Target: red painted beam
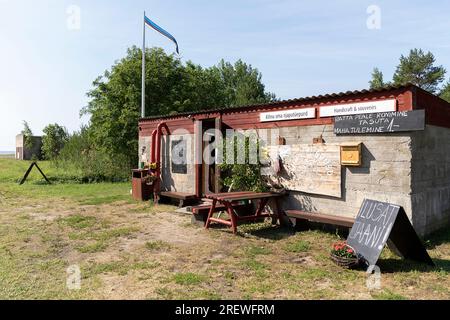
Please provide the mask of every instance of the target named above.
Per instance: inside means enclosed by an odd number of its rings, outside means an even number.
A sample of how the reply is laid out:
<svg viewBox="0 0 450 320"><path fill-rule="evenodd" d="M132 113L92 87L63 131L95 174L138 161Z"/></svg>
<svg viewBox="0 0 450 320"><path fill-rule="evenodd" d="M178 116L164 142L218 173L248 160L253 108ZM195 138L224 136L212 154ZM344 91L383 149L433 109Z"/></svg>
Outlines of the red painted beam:
<svg viewBox="0 0 450 320"><path fill-rule="evenodd" d="M220 219L214 218L213 218L208 219L212 222L216 222L217 223L226 225L230 227L232 226L232 222L227 220Z"/></svg>

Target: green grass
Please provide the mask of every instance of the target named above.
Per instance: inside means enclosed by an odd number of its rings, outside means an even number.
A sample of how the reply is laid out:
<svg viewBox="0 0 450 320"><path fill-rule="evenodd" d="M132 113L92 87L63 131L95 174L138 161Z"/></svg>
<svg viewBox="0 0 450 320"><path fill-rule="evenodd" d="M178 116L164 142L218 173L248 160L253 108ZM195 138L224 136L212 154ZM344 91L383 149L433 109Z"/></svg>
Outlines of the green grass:
<svg viewBox="0 0 450 320"><path fill-rule="evenodd" d="M150 270L158 267L160 263L152 262L139 262L131 261L124 259L125 260L102 263L96 263L88 265L82 268L82 272L83 278L88 278L100 274L115 273L122 276L127 275L129 272L137 270Z"/></svg>
<svg viewBox="0 0 450 320"><path fill-rule="evenodd" d="M76 231L68 232L69 239L73 241L91 241L88 243L83 243L76 246L77 250L82 253L96 253L106 250L110 243L110 241L117 238L129 236L133 233L139 231L139 229L135 227L110 228L107 222L92 216L87 216L76 214L58 220L60 225L68 227Z"/></svg>
<svg viewBox="0 0 450 320"><path fill-rule="evenodd" d="M93 239L101 241L106 241L110 240L114 238L130 236L131 234L139 231L140 230L136 227L125 227L121 228L113 229L103 231L98 233L94 233L92 236Z"/></svg>
<svg viewBox="0 0 450 320"><path fill-rule="evenodd" d="M268 265L259 261L254 258L250 258L245 260L242 262L243 267L249 270L253 271L254 275L259 279L263 279L267 275L267 271L270 269Z"/></svg>
<svg viewBox="0 0 450 320"><path fill-rule="evenodd" d="M307 241L300 240L292 243L288 243L284 248L284 250L288 252L297 253L306 252L310 250L311 246L309 242Z"/></svg>
<svg viewBox="0 0 450 320"><path fill-rule="evenodd" d="M186 286L190 286L197 285L201 283L206 281L206 277L203 275L189 272L187 273L178 273L174 275L173 279L175 283L181 285Z"/></svg>
<svg viewBox="0 0 450 320"><path fill-rule="evenodd" d="M275 286L274 284L268 281L262 281L260 282L254 283L252 282L251 284L244 288L244 290L251 298L253 294L261 294L263 295L271 292L274 290Z"/></svg>
<svg viewBox="0 0 450 320"><path fill-rule="evenodd" d="M263 271L267 269L267 267L265 264L254 259L248 259L243 262L243 264L244 266L249 269L255 271Z"/></svg>
<svg viewBox="0 0 450 320"><path fill-rule="evenodd" d="M269 248L262 246L257 246L253 245L245 249L247 256L252 257L254 257L260 255L268 255L272 253L272 252Z"/></svg>
<svg viewBox="0 0 450 320"><path fill-rule="evenodd" d="M450 260L449 251L450 228L428 238L426 243L437 268L432 268L395 257L389 250L384 250L379 262L383 277L381 290L369 290L365 284L367 276L364 270L344 270L331 263L329 256L330 245L338 239L336 234L320 231L305 231L294 234L266 223L239 226L240 230L249 233L249 237L237 237L228 233L195 231L187 221L191 218L156 214L174 211L174 206L154 206L147 202L133 202L129 193L130 183L66 184L44 185L37 179L20 186L1 169L4 163L0 157L0 278L0 299L93 299L116 298L215 299L367 299L445 299L450 296L449 286ZM188 237L193 236L191 243L181 243L171 248L171 254L160 254L171 247L168 238L161 238L159 225L172 226L172 218L177 224L177 235L166 235ZM68 291L66 287L67 267L72 263L80 264L82 274L82 291ZM219 244L221 258L214 258ZM192 244L198 243L202 241L202 251ZM115 280L113 291L109 281ZM149 241L149 239L161 239L166 241ZM138 237L140 231L146 236ZM174 267L180 272L174 274ZM148 223L149 228L142 226Z"/></svg>
<svg viewBox="0 0 450 320"><path fill-rule="evenodd" d="M407 300L407 298L390 290L386 289L379 293L376 293L372 294L372 297L377 300Z"/></svg>
<svg viewBox="0 0 450 320"><path fill-rule="evenodd" d="M4 157L0 157L0 182L16 182L20 181L33 161L21 161ZM46 176L51 180L68 181L73 180L76 176L81 174L79 172L75 171L70 172L65 169L56 167L49 161L38 161L37 163ZM45 180L36 168L33 168L27 179L27 183L32 183L45 182Z"/></svg>
<svg viewBox="0 0 450 320"><path fill-rule="evenodd" d="M15 183L0 183L0 187L5 200L9 200L13 201L17 196L22 196L31 199L43 199L41 200L55 199L62 200L66 199L73 200L87 204L97 201L102 202L110 203L113 201L122 201L127 199L131 199L130 191L131 187L130 183L105 183L83 184L58 184L48 185L26 184L20 186ZM99 198L104 200L95 200ZM113 199L112 197L117 197Z"/></svg>
<svg viewBox="0 0 450 320"><path fill-rule="evenodd" d="M328 279L333 277L333 275L330 271L319 268L310 268L308 269L302 270L302 272L298 274L296 278L303 281L306 280L313 280Z"/></svg>
<svg viewBox="0 0 450 320"><path fill-rule="evenodd" d="M174 296L174 293L169 289L164 287L160 287L155 289L155 293L161 298L165 300L172 300Z"/></svg>
<svg viewBox="0 0 450 320"><path fill-rule="evenodd" d="M78 214L64 218L60 219L60 223L64 224L72 228L77 229L81 229L90 228L94 226L98 221L99 220L95 217L91 216L85 216Z"/></svg>
<svg viewBox="0 0 450 320"><path fill-rule="evenodd" d="M102 241L98 241L94 243L78 247L77 246L77 250L82 253L95 253L104 251L108 246L108 245L106 242Z"/></svg>
<svg viewBox="0 0 450 320"><path fill-rule="evenodd" d="M121 194L117 195L107 196L91 198L80 200L77 202L81 205L87 205L94 206L98 205L109 204L117 202L124 202L133 203L134 201L130 196L130 194Z"/></svg>
<svg viewBox="0 0 450 320"><path fill-rule="evenodd" d="M111 240L113 240L117 238L129 236L133 233L139 231L139 229L135 227L124 227L126 228L121 228L105 230L99 232L97 231L90 231L83 233L78 234L76 233L69 234L69 238L73 240L95 240L95 242L83 245L77 247L77 250L82 253L94 253L104 251L109 245Z"/></svg>
<svg viewBox="0 0 450 320"><path fill-rule="evenodd" d="M152 251L167 250L171 248L171 246L169 243L162 241L149 241L151 242L146 242L145 246L148 250Z"/></svg>
<svg viewBox="0 0 450 320"><path fill-rule="evenodd" d="M48 185L36 168L33 168L25 183L21 187L18 183L23 177L31 162L27 161L19 161L12 159L0 158L0 190L4 199L13 201L17 196L21 196L32 199L68 199L77 201L83 205L89 205L108 204L121 201L128 201L132 202L130 192L131 186L129 182L117 183L103 183L83 184L75 183L70 177L77 176L78 172L71 172L55 167L50 161L39 161L38 164L50 180L58 180L54 184Z"/></svg>

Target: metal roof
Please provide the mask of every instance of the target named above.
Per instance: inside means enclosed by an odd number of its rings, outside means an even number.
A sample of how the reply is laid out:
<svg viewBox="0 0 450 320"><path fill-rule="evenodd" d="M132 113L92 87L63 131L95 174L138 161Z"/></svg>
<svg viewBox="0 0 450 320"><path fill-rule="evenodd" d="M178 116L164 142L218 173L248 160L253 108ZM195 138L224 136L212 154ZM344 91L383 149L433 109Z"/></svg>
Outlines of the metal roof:
<svg viewBox="0 0 450 320"><path fill-rule="evenodd" d="M329 94L292 99L275 101L267 103L261 104L255 104L249 105L220 108L215 108L192 112L183 112L170 115L164 115L154 116L142 118L138 121L162 119L166 119L182 117L186 117L192 115L206 114L213 113L232 112L247 111L252 109L256 109L286 104L298 103L313 100L344 97L354 95L366 94L371 93L386 92L400 89L404 89L412 87L419 88L412 84L409 83L404 85L392 85L377 89L368 89L349 91Z"/></svg>

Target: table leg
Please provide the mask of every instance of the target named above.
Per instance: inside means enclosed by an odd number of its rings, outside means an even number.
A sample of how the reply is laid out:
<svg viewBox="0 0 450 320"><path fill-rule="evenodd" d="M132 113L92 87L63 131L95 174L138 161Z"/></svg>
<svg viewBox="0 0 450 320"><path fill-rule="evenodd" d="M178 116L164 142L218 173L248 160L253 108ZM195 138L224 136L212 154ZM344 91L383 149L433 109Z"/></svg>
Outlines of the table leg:
<svg viewBox="0 0 450 320"><path fill-rule="evenodd" d="M283 214L281 210L280 211L279 198L275 198L273 199L274 203L274 212L278 218L273 221L274 223L272 224L275 224L278 219L280 226L288 226L290 223L289 218ZM283 218L286 218L284 221Z"/></svg>
<svg viewBox="0 0 450 320"><path fill-rule="evenodd" d="M262 212L266 206L268 202L268 198L264 198L262 199L261 199L257 207L257 210L255 216L258 217L262 214Z"/></svg>
<svg viewBox="0 0 450 320"><path fill-rule="evenodd" d="M231 219L232 227L233 234L237 234L237 220L236 215L232 207L231 203L227 202L224 202L225 206L227 209L227 211Z"/></svg>
<svg viewBox="0 0 450 320"><path fill-rule="evenodd" d="M216 205L218 200L214 199L209 212L208 215L208 217L205 225L205 229L208 229L210 225L211 221L210 219L211 219L215 211Z"/></svg>

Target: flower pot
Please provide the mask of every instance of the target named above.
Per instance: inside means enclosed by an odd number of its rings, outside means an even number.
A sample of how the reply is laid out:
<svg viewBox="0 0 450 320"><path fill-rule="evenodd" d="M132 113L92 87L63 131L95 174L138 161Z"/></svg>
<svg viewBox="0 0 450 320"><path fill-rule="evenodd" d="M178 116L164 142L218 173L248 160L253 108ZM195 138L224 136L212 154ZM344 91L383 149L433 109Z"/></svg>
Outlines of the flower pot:
<svg viewBox="0 0 450 320"><path fill-rule="evenodd" d="M332 252L331 251L330 256L331 260L336 264L342 267L347 268L356 268L360 263L360 259L357 257L342 257L337 255Z"/></svg>

